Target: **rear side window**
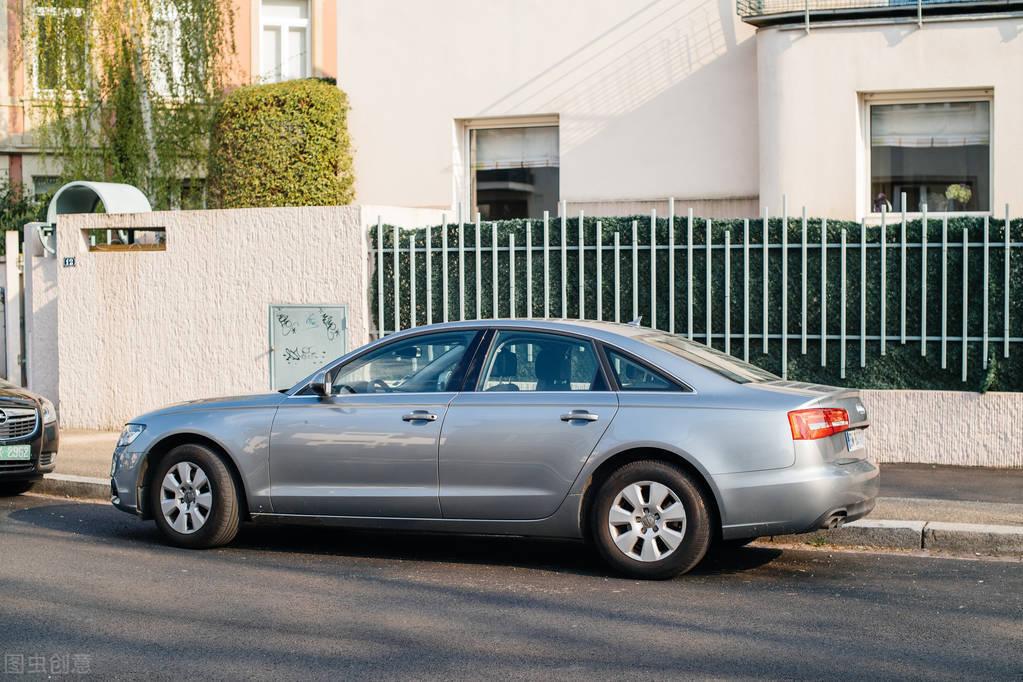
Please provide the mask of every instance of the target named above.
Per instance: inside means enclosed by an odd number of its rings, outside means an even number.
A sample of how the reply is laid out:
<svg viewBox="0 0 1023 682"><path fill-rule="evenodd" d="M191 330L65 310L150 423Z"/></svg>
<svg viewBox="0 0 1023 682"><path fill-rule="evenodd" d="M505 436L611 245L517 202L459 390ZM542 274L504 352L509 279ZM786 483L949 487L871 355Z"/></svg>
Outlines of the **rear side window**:
<svg viewBox="0 0 1023 682"><path fill-rule="evenodd" d="M605 347L605 353L620 390L625 391L673 391L677 392L682 390L677 384L642 364L612 349Z"/></svg>
<svg viewBox="0 0 1023 682"><path fill-rule="evenodd" d="M523 391L538 392L607 390L593 345L588 341L554 334L511 331L499 331L484 368L478 390L491 392L504 391L518 392Z"/></svg>
<svg viewBox="0 0 1023 682"><path fill-rule="evenodd" d="M737 383L753 383L779 380L777 376L752 364L744 362L708 346L692 341L682 336L662 333L651 333L637 336L638 340L683 358L697 365L721 375Z"/></svg>

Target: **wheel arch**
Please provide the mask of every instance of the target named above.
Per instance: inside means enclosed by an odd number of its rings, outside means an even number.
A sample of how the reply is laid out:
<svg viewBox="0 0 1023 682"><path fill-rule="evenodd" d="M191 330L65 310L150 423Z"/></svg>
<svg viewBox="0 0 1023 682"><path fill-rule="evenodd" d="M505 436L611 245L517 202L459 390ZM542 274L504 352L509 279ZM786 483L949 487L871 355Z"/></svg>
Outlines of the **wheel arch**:
<svg viewBox="0 0 1023 682"><path fill-rule="evenodd" d="M715 487L710 482L709 475L684 456L666 449L653 446L640 446L625 449L610 455L593 470L586 481L579 508L579 525L583 539L588 539L590 532L589 526L592 507L595 502L596 494L602 483L621 467L632 462L647 460L663 462L683 469L700 488L708 502L712 520L712 532L714 540L721 537L722 519L719 495Z"/></svg>
<svg viewBox="0 0 1023 682"><path fill-rule="evenodd" d="M144 468L139 478L139 508L143 519L150 519L153 515L148 492L152 479L153 473L160 461L176 447L187 444L201 445L210 449L220 456L231 475L239 496L239 505L244 521L249 519L249 511L245 486L236 462L225 447L208 436L191 432L181 432L167 435L152 445L149 449L144 460Z"/></svg>

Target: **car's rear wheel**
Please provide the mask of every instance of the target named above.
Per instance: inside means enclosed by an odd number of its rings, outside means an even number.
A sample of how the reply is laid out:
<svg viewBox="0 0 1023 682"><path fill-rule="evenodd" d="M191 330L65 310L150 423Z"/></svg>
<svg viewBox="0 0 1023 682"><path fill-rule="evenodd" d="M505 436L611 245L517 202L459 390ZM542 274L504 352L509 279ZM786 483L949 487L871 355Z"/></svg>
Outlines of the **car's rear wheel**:
<svg viewBox="0 0 1023 682"><path fill-rule="evenodd" d="M598 489L593 507L590 527L597 547L604 559L615 569L632 577L648 579L667 579L689 571L699 563L706 554L712 538L711 515L700 488L682 469L660 461L637 461L626 465L614 472Z"/></svg>
<svg viewBox="0 0 1023 682"><path fill-rule="evenodd" d="M29 491L34 485L35 481L19 481L17 482L0 482L0 496L15 496Z"/></svg>
<svg viewBox="0 0 1023 682"><path fill-rule="evenodd" d="M150 484L150 498L156 523L165 538L174 545L189 548L211 548L229 543L237 533L240 521L239 496L232 476L221 456L205 446L194 444L185 444L172 449L157 465Z"/></svg>

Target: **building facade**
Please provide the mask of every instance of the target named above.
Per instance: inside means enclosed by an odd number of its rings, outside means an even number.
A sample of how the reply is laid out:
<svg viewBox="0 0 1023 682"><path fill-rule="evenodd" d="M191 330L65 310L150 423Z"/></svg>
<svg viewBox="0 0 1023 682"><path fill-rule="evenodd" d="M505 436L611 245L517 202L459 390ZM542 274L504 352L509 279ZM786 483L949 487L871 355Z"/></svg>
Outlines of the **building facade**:
<svg viewBox="0 0 1023 682"><path fill-rule="evenodd" d="M604 0L403 2L399 0L339 0L339 83L353 103L350 124L356 147L357 196L367 202L480 211L484 217L537 217L563 199L573 212L640 213L665 206L669 195L707 216L754 215L766 208L778 214L783 195L815 216L869 219L886 210L917 210L1003 213L1005 204L1023 207L1023 78L1022 3L833 0L656 0L647 3Z"/></svg>
<svg viewBox="0 0 1023 682"><path fill-rule="evenodd" d="M447 210L490 218L537 217L558 211L563 200L572 212L631 214L666 209L668 196L710 218L780 212L782 196L811 214L837 218L876 219L880 211L952 211L1001 215L1006 204L1023 207L1023 81L1018 76L1023 66L1023 2L908 0L543 0L232 0L234 57L229 80L234 85L315 76L336 78L350 98L358 202ZM0 173L38 193L53 191L58 170L41 158L29 124L33 103L45 93L46 79L88 61L62 52L56 40L45 50L22 44L22 13L54 11L45 0L3 0L0 15Z"/></svg>
<svg viewBox="0 0 1023 682"><path fill-rule="evenodd" d="M29 19L68 11L48 0L0 0L0 130L0 175L36 194L48 194L57 188L59 170L53 160L42 157L32 130L32 109L39 99L46 96L47 79L72 78L88 73L88 61L85 57L68 54L58 35L50 36L51 40L43 41L35 34L29 40L44 45L23 45L25 12L29 13ZM335 0L231 0L233 54L227 82L232 86L314 76L332 78L337 77L337 5ZM158 0L152 0L165 17L159 38L173 41L177 33L171 1L161 9Z"/></svg>

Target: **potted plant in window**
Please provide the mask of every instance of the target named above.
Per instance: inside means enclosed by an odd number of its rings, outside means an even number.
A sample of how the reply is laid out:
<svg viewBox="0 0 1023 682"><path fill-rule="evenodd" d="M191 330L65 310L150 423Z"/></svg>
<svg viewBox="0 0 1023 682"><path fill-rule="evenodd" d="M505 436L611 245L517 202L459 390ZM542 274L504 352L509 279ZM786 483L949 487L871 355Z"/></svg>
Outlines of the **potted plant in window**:
<svg viewBox="0 0 1023 682"><path fill-rule="evenodd" d="M946 198L951 202L951 208L955 211L958 203L960 210L965 209L972 197L972 191L968 184L955 183L949 185L946 189L945 194Z"/></svg>

